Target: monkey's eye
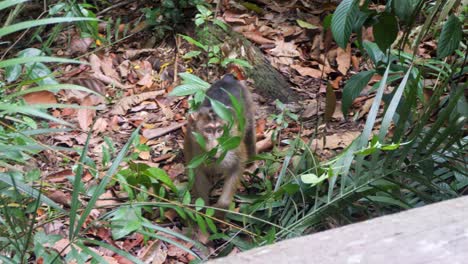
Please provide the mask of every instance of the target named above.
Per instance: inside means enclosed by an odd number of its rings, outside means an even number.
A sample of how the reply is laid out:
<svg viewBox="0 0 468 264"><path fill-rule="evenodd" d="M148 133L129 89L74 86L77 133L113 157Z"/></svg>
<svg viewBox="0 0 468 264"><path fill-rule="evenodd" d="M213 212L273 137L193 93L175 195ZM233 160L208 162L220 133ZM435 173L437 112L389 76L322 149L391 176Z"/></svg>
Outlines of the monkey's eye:
<svg viewBox="0 0 468 264"><path fill-rule="evenodd" d="M204 131L206 132L204 133L211 134L214 132L213 128L209 127L207 129L206 127Z"/></svg>
<svg viewBox="0 0 468 264"><path fill-rule="evenodd" d="M217 127L216 129L216 133L219 134L223 133L223 127Z"/></svg>

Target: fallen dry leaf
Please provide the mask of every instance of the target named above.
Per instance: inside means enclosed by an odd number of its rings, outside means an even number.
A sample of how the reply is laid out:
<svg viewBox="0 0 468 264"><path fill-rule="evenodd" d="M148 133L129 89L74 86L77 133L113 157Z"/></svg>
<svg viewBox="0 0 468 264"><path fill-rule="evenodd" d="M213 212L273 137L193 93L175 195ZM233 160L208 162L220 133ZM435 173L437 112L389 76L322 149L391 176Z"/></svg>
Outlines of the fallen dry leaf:
<svg viewBox="0 0 468 264"><path fill-rule="evenodd" d="M66 206L70 206L71 199L70 194L71 193L66 193L60 190L54 190L53 192L47 195L50 199L59 204Z"/></svg>
<svg viewBox="0 0 468 264"><path fill-rule="evenodd" d="M261 45L266 44L270 44L274 43L274 41L270 39L263 37L261 33L257 31L252 31L254 32L244 32L242 33L245 37L253 42Z"/></svg>
<svg viewBox="0 0 468 264"><path fill-rule="evenodd" d="M337 56L336 58L338 66L338 70L344 75L346 75L350 67L351 63L351 46L352 45L348 44L345 51L344 49L338 48Z"/></svg>
<svg viewBox="0 0 468 264"><path fill-rule="evenodd" d="M113 65L113 62L112 57L108 56L106 56L102 58L100 66L101 68L103 73L107 76L113 78L111 79L119 80L120 78L116 70Z"/></svg>
<svg viewBox="0 0 468 264"><path fill-rule="evenodd" d="M283 57L300 57L300 52L299 52L296 44L292 42L286 42L283 40L277 40L275 43L276 47L270 50L270 54L274 56Z"/></svg>
<svg viewBox="0 0 468 264"><path fill-rule="evenodd" d="M87 131L92 122L94 117L95 117L96 111L97 110L86 108L79 108L77 112L77 118L81 129L85 131ZM90 94L84 98L81 104L81 106L94 106L96 102L96 95Z"/></svg>
<svg viewBox="0 0 468 264"><path fill-rule="evenodd" d="M23 98L28 104L56 104L57 102L55 95L55 94L49 91L37 91L39 92L35 92L29 93L24 95Z"/></svg>
<svg viewBox="0 0 468 264"><path fill-rule="evenodd" d="M157 240L151 242L145 247L141 249L138 255L139 259L145 263L157 264L161 264L165 263L167 256L167 248L161 240Z"/></svg>
<svg viewBox="0 0 468 264"><path fill-rule="evenodd" d="M308 67L303 67L299 65L291 65L291 68L295 69L301 76L309 76L315 78L321 78L322 74L322 71L320 70Z"/></svg>
<svg viewBox="0 0 468 264"><path fill-rule="evenodd" d="M107 130L108 123L107 122L105 119L100 117L96 121L93 128L93 132L96 134L104 132Z"/></svg>

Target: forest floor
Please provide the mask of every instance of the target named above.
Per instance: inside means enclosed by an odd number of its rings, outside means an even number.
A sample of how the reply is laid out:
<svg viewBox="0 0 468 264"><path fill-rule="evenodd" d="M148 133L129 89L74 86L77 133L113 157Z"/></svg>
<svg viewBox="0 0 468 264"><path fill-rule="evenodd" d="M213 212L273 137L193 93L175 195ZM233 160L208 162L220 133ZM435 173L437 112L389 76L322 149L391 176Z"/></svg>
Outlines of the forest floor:
<svg viewBox="0 0 468 264"><path fill-rule="evenodd" d="M45 91L30 94L24 98L29 104L42 103L58 103L97 107L98 110L87 108L80 109L68 108L50 110L53 115L76 125L78 129L40 138L41 142L50 145L74 148L83 148L91 128L91 137L89 143L89 155L101 172L107 169L101 165L103 158L103 149L111 142L115 150L114 155L127 142L131 134L138 126L142 125L139 141L148 148L133 149L136 162L163 169L175 183L187 181L182 151L188 99L183 97L169 97L168 93L181 83L178 73L190 72L211 83L222 77L212 72L198 60L183 59L184 55L196 48L185 41L178 35L169 32L163 40L155 38L150 29L136 23L142 14L128 10L140 10L143 1L134 1L100 14L101 19L125 16L137 25L131 29L129 37L110 46L103 46L89 38L82 38L74 28L63 31L57 41L51 48L53 55L71 58L78 57L87 65L68 65L58 69L62 73L59 79L62 83L71 83L85 86L105 96L103 97L75 90L63 90L56 94ZM374 79L355 101L349 114L345 117L341 110L342 87L349 77L367 67L366 58L361 57L360 50L350 45L344 50L337 47L332 40L330 30L323 31L323 19L337 7L309 1L309 5L292 6L286 2L273 4L263 10L260 14L234 6L227 6L219 12L218 17L259 47L272 65L291 83L291 88L300 95L300 101L286 104L287 109L300 117L299 121L289 120L289 124L280 134L279 147L287 147L288 139L300 138L310 143L319 159L324 160L334 156L351 143L360 133L374 96L366 94L379 79ZM71 184L67 178L73 174L73 161L79 158L79 153L58 154L52 150L46 152L30 166L41 168L45 182L62 188L51 187L48 196L58 203L68 206L71 197ZM272 146L271 133L278 125L271 117L280 113L273 100L255 92L255 84L250 82L249 87L254 94L254 99L258 110L256 114L258 149L268 151ZM126 197L114 188L109 188L97 205L108 206L119 204ZM188 257L171 244L166 255L186 263ZM123 242L128 250L140 244L142 237L133 237ZM89 186L96 183L93 175L88 170L83 178L85 185ZM109 230L92 234L106 241L111 241ZM45 229L57 230L65 224L58 221L46 225ZM363 38L372 38L372 34L364 33ZM327 85L332 88L327 94Z"/></svg>

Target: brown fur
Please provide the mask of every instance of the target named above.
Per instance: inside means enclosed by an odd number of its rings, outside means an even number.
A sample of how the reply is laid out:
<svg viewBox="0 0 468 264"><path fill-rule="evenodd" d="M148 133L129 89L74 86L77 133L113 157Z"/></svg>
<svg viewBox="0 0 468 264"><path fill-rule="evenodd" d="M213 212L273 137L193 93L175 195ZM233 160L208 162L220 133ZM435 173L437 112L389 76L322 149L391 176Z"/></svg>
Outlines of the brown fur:
<svg viewBox="0 0 468 264"><path fill-rule="evenodd" d="M220 208L227 209L232 201L245 168L247 160L256 154L255 143L256 143L253 104L250 93L247 88L238 81L231 75L226 75L224 78L213 84L207 92L207 96L217 100L230 107L232 106L229 96L224 90L228 91L244 104L244 113L246 120L244 131L239 132L235 124L230 132L230 136L242 136L241 144L235 149L228 151L221 163L211 162L208 164L203 164L195 169L194 195L203 199L205 204L209 204L209 195L212 188L220 179L224 179L222 194L214 206ZM199 110L189 116L187 131L184 143L184 153L187 165L194 157L204 153L192 134L194 131L201 134L205 138L206 144L206 151L213 149L218 143L217 139L222 135L222 128L225 124L225 121L218 117L212 109L208 99L207 99ZM219 157L219 153L214 157Z"/></svg>

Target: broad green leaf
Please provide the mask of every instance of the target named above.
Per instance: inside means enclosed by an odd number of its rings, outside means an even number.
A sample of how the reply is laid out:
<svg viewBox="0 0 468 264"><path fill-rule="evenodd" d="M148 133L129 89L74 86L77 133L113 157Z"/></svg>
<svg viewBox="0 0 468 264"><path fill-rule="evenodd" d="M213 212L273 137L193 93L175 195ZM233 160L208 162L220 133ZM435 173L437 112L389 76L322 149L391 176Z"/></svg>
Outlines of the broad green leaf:
<svg viewBox="0 0 468 264"><path fill-rule="evenodd" d="M398 32L398 24L395 16L391 14L387 13L383 13L379 18L378 22L373 27L373 32L375 39L375 41L379 47L383 52L387 51L396 39Z"/></svg>
<svg viewBox="0 0 468 264"><path fill-rule="evenodd" d="M350 36L352 31L352 28L355 17L355 13L356 9L355 4L356 0L343 0L338 6L336 10L333 15L331 24L332 32L334 38L337 43L341 48L345 49Z"/></svg>
<svg viewBox="0 0 468 264"><path fill-rule="evenodd" d="M0 38L6 35L22 30L44 25L59 23L68 23L78 21L95 21L97 20L93 18L73 17L58 17L54 18L50 18L20 22L12 25L0 28Z"/></svg>
<svg viewBox="0 0 468 264"><path fill-rule="evenodd" d="M16 81L19 77L21 75L22 69L21 65L17 64L18 65L14 65L7 67L6 66L5 72L6 78L6 82L9 83Z"/></svg>
<svg viewBox="0 0 468 264"><path fill-rule="evenodd" d="M439 58L443 58L453 53L458 47L462 39L463 32L462 31L462 25L459 19L452 13L444 25L441 32L438 42L437 54Z"/></svg>
<svg viewBox="0 0 468 264"><path fill-rule="evenodd" d="M111 224L112 236L115 240L122 238L135 231L140 229L142 227L141 214L141 207L125 206L121 206L115 211L111 215Z"/></svg>
<svg viewBox="0 0 468 264"><path fill-rule="evenodd" d="M203 5L196 5L196 7L201 14L206 17L210 16L212 13L212 11L211 11Z"/></svg>
<svg viewBox="0 0 468 264"><path fill-rule="evenodd" d="M333 15L334 14L328 14L323 21L323 29L326 30L330 29L332 21Z"/></svg>
<svg viewBox="0 0 468 264"><path fill-rule="evenodd" d="M168 186L171 190L172 192L177 193L177 189L172 180L167 174L166 171L163 170L159 168L151 167L143 172L143 174L154 178Z"/></svg>
<svg viewBox="0 0 468 264"><path fill-rule="evenodd" d="M378 65L381 62L386 58L386 56L379 48L376 43L368 41L363 41L363 46L366 51L370 57L374 65Z"/></svg>
<svg viewBox="0 0 468 264"><path fill-rule="evenodd" d="M199 91L200 91L200 87L194 84L183 84L174 88L169 94L169 96L184 96L194 94Z"/></svg>
<svg viewBox="0 0 468 264"><path fill-rule="evenodd" d="M319 178L316 174L310 173L309 174L305 174L301 175L301 179L304 183L309 184L315 185L327 179L328 177L326 173L322 175Z"/></svg>
<svg viewBox="0 0 468 264"><path fill-rule="evenodd" d="M185 205L189 205L191 202L191 197L190 192L187 191L184 195L183 200L183 204Z"/></svg>
<svg viewBox="0 0 468 264"><path fill-rule="evenodd" d="M208 234L207 230L206 223L204 220L204 219L200 214L196 214L196 217L197 227L203 232L201 233Z"/></svg>
<svg viewBox="0 0 468 264"><path fill-rule="evenodd" d="M233 114L229 108L220 102L214 99L210 98L209 98L212 107L215 113L222 119L226 121L230 124L234 123L233 122Z"/></svg>
<svg viewBox="0 0 468 264"><path fill-rule="evenodd" d="M204 81L198 77L192 74L186 72L184 73L180 73L179 75L183 80L182 85L175 87L173 91L168 95L173 96L181 96L190 95L195 93L199 91L206 91L210 86L210 84Z"/></svg>
<svg viewBox="0 0 468 264"><path fill-rule="evenodd" d="M195 206L196 211L199 211L203 209L205 205L204 200L201 198L197 198L195 202L195 204L196 208Z"/></svg>
<svg viewBox="0 0 468 264"><path fill-rule="evenodd" d="M228 151L233 149L239 146L241 142L241 137L237 136L229 137L227 139L220 142L220 146L222 151Z"/></svg>
<svg viewBox="0 0 468 264"><path fill-rule="evenodd" d="M392 7L395 13L401 21L408 22L409 22L414 10L414 9L420 0L392 0Z"/></svg>
<svg viewBox="0 0 468 264"><path fill-rule="evenodd" d="M372 70L370 71L364 71L352 76L347 82L343 89L342 102L342 111L344 116L346 116L350 107L355 99L359 96L361 92L366 86L376 71Z"/></svg>

